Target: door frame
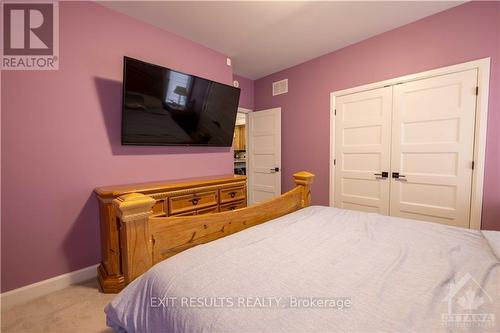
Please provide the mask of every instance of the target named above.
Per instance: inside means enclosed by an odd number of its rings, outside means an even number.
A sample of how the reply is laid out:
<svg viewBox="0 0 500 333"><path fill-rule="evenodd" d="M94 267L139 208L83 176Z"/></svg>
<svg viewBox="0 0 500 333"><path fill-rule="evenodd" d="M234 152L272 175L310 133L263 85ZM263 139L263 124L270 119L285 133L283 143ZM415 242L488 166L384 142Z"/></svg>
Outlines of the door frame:
<svg viewBox="0 0 500 333"><path fill-rule="evenodd" d="M330 172L329 191L329 205L334 207L334 200L335 166L333 162L335 159L335 107L336 97L379 88L386 86L449 74L472 69L478 69L478 85L479 89L476 101L475 128L473 155L474 167L472 178L472 187L469 229L481 229L481 216L482 210L486 144L488 112L489 83L490 73L490 57L453 65L430 70L363 85L346 89L330 92L330 151L329 168Z"/></svg>
<svg viewBox="0 0 500 333"><path fill-rule="evenodd" d="M245 133L246 153L246 157L247 155L246 162L246 174L247 178L246 183L246 195L247 201L250 193L249 188L249 184L250 184L248 180L249 170L249 166L248 159L250 148L248 144L249 143L248 130L248 121L249 119L248 114L252 112L253 112L253 110L241 107L238 107L237 112L238 113L246 114L245 115Z"/></svg>

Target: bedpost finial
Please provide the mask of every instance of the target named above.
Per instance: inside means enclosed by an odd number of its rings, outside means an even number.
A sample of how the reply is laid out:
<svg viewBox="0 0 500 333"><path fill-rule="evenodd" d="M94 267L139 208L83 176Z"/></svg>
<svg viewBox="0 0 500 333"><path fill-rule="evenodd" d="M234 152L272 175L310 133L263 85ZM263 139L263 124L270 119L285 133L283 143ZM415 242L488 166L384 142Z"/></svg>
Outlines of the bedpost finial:
<svg viewBox="0 0 500 333"><path fill-rule="evenodd" d="M295 182L298 185L310 185L313 181L315 177L315 175L306 171L300 171L302 172L298 172L293 175Z"/></svg>
<svg viewBox="0 0 500 333"><path fill-rule="evenodd" d="M304 171L303 171L293 174L296 185L302 189L302 201L301 205L302 207L306 207L310 205L311 203L311 185L314 179L315 175L311 173Z"/></svg>
<svg viewBox="0 0 500 333"><path fill-rule="evenodd" d="M129 194L123 195L113 200L113 206L115 207L117 215L123 222L134 220L149 216L156 201L151 197L143 194L137 193L131 193Z"/></svg>
<svg viewBox="0 0 500 333"><path fill-rule="evenodd" d="M138 193L130 193L119 197L113 200L113 204L117 217L121 220L120 229L121 260L124 279L126 284L130 283L134 279L148 270L152 265L152 248L151 235L149 231L149 221L155 201L152 197Z"/></svg>

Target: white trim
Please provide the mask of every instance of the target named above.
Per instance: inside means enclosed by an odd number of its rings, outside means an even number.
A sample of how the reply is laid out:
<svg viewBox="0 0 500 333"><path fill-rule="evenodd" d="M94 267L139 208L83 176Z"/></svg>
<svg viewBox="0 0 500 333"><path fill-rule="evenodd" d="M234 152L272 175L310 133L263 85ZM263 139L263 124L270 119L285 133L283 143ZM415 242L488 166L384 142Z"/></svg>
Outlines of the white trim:
<svg viewBox="0 0 500 333"><path fill-rule="evenodd" d="M248 113L246 116L246 129L245 127L246 135L246 165L247 187L247 205L253 205L252 184L252 180L253 180L251 176L252 172L251 161L251 153L253 149L250 138L250 133L252 125L252 114Z"/></svg>
<svg viewBox="0 0 500 333"><path fill-rule="evenodd" d="M335 118L335 92L330 93L330 146L329 167L329 171L330 169L329 176L330 176L329 181L329 206L334 208L334 198L335 198L334 194L335 172L335 167L334 163L335 155L335 125L336 127Z"/></svg>
<svg viewBox="0 0 500 333"><path fill-rule="evenodd" d="M353 93L380 88L386 85L394 85L398 83L402 83L422 79L468 70L477 68L480 69L489 69L490 62L490 57L458 64L444 67L407 75L386 80L354 87L333 92L330 94L338 97ZM489 70L488 71L488 78L489 76ZM483 81L478 83L484 83Z"/></svg>
<svg viewBox="0 0 500 333"><path fill-rule="evenodd" d="M246 153L246 157L247 155L246 161L246 165L247 185L247 198L249 198L250 193L248 183L249 185L248 178L248 169L249 171L248 165L249 165L248 161L248 157L250 153L250 148L248 143L249 141L248 132L249 134L249 130L248 124L249 118L248 114L252 112L253 112L253 110L241 107L238 107L237 112L245 114L245 125L244 123L245 129L245 133Z"/></svg>
<svg viewBox="0 0 500 333"><path fill-rule="evenodd" d="M242 113L246 113L253 112L253 110L241 107L238 107L237 112Z"/></svg>
<svg viewBox="0 0 500 333"><path fill-rule="evenodd" d="M247 198L247 202L250 196L249 175L249 157L251 152L249 142L249 116L250 112L245 113L245 133L246 153L245 152L246 160L246 169L245 167L247 177L246 184L247 194L246 192ZM249 111L253 112L252 110Z"/></svg>
<svg viewBox="0 0 500 333"><path fill-rule="evenodd" d="M334 182L335 172L333 162L335 155L335 118L334 114L336 97L379 88L389 85L418 80L473 69L478 69L478 82L479 92L476 104L476 115L474 145L474 159L475 163L472 182L472 191L470 221L470 229L480 229L481 225L481 219L483 196L486 142L488 110L489 85L490 67L490 57L481 59L412 74L351 88L335 91L330 94L330 167L329 202L330 206L334 207Z"/></svg>
<svg viewBox="0 0 500 333"><path fill-rule="evenodd" d="M30 301L34 299L65 288L83 281L89 280L97 277L97 267L100 265L94 265L79 270L64 274L45 280L6 292L1 294L0 301L2 311L18 304Z"/></svg>
<svg viewBox="0 0 500 333"><path fill-rule="evenodd" d="M470 229L481 229L481 223L483 199L484 176L486 151L487 128L488 112L489 85L490 77L490 58L486 58L477 61L478 77L478 84L479 90L476 102L476 119L475 126L474 149L474 167L472 183L471 211L470 224Z"/></svg>

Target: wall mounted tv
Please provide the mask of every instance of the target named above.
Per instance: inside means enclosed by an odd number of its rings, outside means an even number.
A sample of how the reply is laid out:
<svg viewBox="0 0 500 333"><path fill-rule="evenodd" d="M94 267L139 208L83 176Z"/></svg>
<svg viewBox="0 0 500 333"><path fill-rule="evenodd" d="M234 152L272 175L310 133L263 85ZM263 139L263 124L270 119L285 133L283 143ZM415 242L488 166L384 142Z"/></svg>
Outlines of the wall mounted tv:
<svg viewBox="0 0 500 333"><path fill-rule="evenodd" d="M234 129L240 93L240 89L227 85L127 57L124 57L123 99L122 108L122 145L169 145L229 147L232 143Z"/></svg>

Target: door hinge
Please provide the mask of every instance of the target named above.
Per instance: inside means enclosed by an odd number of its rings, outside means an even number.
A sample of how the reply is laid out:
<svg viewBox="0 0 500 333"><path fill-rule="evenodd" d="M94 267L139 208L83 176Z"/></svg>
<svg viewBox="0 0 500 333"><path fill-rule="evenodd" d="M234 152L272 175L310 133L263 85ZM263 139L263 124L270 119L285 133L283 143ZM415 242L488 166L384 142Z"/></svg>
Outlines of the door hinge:
<svg viewBox="0 0 500 333"><path fill-rule="evenodd" d="M336 164L336 159L334 159L334 167Z"/></svg>
<svg viewBox="0 0 500 333"><path fill-rule="evenodd" d="M478 95L479 89L478 85L477 87L476 85L475 94Z"/></svg>
<svg viewBox="0 0 500 333"><path fill-rule="evenodd" d="M475 164L474 160L473 162L472 160L472 170L474 170Z"/></svg>
<svg viewBox="0 0 500 333"><path fill-rule="evenodd" d="M336 109L334 109L334 116L336 116Z"/></svg>

